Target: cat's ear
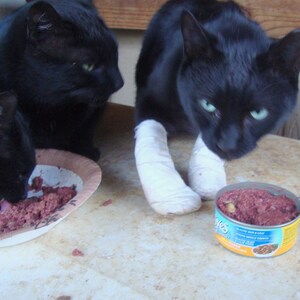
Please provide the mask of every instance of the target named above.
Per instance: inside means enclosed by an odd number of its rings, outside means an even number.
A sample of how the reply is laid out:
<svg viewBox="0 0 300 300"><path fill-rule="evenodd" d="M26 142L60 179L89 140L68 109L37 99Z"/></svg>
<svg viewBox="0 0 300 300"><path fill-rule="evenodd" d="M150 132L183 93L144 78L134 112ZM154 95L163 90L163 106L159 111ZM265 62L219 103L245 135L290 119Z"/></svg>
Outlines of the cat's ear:
<svg viewBox="0 0 300 300"><path fill-rule="evenodd" d="M186 55L191 58L200 57L209 58L215 53L214 44L216 41L216 37L211 34L204 29L190 12L186 10L183 10L181 18L181 29L183 37L184 45L184 50Z"/></svg>
<svg viewBox="0 0 300 300"><path fill-rule="evenodd" d="M259 62L260 61L263 66L276 70L289 77L293 83L297 84L300 70L300 28L289 33L281 39L275 40L271 46L267 54L260 58Z"/></svg>
<svg viewBox="0 0 300 300"><path fill-rule="evenodd" d="M10 127L15 116L17 105L17 99L16 95L12 92L4 92L0 93L0 132L9 128Z"/></svg>
<svg viewBox="0 0 300 300"><path fill-rule="evenodd" d="M29 11L27 18L27 33L28 37L34 40L38 40L48 34L54 32L58 32L62 25L62 20L60 16L53 7L49 4L41 1L36 3L32 5Z"/></svg>

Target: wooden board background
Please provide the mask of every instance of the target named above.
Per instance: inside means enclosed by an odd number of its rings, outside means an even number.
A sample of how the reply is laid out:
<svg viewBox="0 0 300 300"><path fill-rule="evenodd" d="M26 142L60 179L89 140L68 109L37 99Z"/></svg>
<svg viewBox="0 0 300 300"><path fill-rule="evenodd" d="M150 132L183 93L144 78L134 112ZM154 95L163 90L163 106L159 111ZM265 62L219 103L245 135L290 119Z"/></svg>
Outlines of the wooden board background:
<svg viewBox="0 0 300 300"><path fill-rule="evenodd" d="M252 18L259 22L269 35L276 37L281 37L290 31L296 28L300 28L300 0L237 0L238 3L245 7L250 14ZM97 8L109 27L113 29L126 29L145 30L152 16L166 0L93 0ZM280 135L300 139L300 106L299 102L294 114L283 128L279 132Z"/></svg>
<svg viewBox="0 0 300 300"><path fill-rule="evenodd" d="M237 2L244 6L250 13L252 17L260 23L272 36L277 37L281 36L291 30L300 26L300 0L238 0ZM153 15L166 0L94 0L94 3L110 28L121 29L136 29L145 30L150 19Z"/></svg>

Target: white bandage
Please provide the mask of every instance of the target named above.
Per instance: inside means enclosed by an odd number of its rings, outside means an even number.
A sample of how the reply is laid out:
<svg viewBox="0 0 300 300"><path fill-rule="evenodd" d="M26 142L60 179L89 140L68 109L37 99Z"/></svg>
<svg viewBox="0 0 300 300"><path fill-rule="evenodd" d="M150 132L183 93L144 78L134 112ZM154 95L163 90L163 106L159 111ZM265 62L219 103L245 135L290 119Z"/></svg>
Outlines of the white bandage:
<svg viewBox="0 0 300 300"><path fill-rule="evenodd" d="M202 197L206 199L213 199L215 195L218 190L226 185L226 176L224 168L224 161L211 151L207 147L203 141L200 134L199 135L194 146L190 160L188 173L189 183L190 187Z"/></svg>
<svg viewBox="0 0 300 300"><path fill-rule="evenodd" d="M136 127L135 134L136 141L135 150L136 165L142 186L146 197L151 207L158 213L163 215L172 214L186 214L198 210L201 205L201 199L198 194L193 191L186 185L176 170L168 149L167 138L167 133L165 129L159 122L152 120L145 120Z"/></svg>

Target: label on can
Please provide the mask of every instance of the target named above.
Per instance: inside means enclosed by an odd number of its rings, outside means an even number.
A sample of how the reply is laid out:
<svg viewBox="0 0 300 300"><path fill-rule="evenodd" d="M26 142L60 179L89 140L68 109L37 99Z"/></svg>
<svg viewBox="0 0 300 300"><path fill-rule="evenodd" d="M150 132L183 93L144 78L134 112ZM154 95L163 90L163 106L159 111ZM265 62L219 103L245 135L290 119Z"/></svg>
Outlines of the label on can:
<svg viewBox="0 0 300 300"><path fill-rule="evenodd" d="M262 229L250 225L249 227L241 225L232 221L224 216L216 209L215 220L215 234L218 241L226 248L236 253L247 256L264 257L277 256L287 251L295 244L298 231L298 224L300 219L286 226Z"/></svg>

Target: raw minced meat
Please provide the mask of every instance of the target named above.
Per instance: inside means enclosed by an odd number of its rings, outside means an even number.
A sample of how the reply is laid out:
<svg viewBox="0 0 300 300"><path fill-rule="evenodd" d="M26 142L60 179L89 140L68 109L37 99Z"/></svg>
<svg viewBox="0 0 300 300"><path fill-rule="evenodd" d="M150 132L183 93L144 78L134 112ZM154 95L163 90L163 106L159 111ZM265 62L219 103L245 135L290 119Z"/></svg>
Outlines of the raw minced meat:
<svg viewBox="0 0 300 300"><path fill-rule="evenodd" d="M72 251L72 256L84 256L84 253L80 250L76 248Z"/></svg>
<svg viewBox="0 0 300 300"><path fill-rule="evenodd" d="M295 201L284 195L273 195L269 192L265 190L251 189L242 189L238 190L234 190L226 192L217 199L217 206L223 213L233 219L244 223L262 226L272 226L287 223L296 218L300 213L297 209Z"/></svg>
<svg viewBox="0 0 300 300"><path fill-rule="evenodd" d="M67 187L56 187L42 186L43 182L40 176L33 179L30 190L42 191L43 195L39 197L34 196L24 200L16 204L11 204L4 200L0 200L0 233L3 233L13 231L25 227L39 224L42 220L50 215L55 211L60 208L76 195L76 191L75 186Z"/></svg>
<svg viewBox="0 0 300 300"><path fill-rule="evenodd" d="M38 191L42 190L43 182L43 180L41 176L37 176L33 178L32 181L31 185L29 186L29 190L33 190Z"/></svg>

